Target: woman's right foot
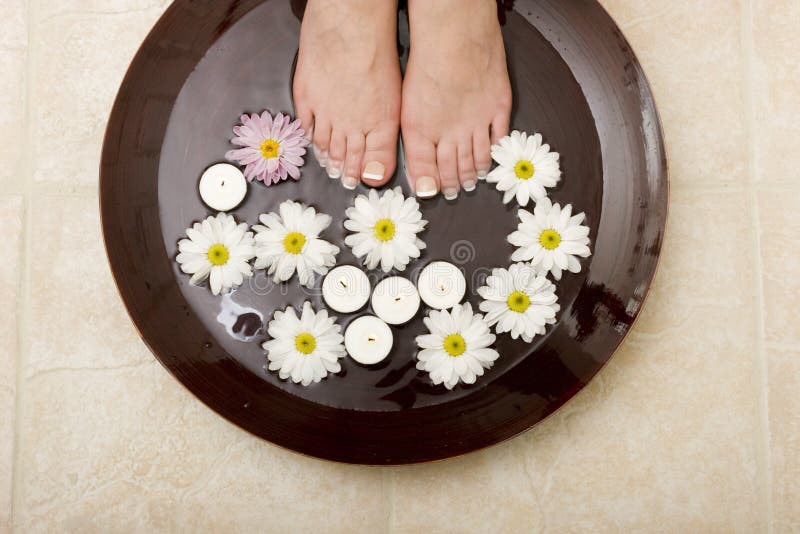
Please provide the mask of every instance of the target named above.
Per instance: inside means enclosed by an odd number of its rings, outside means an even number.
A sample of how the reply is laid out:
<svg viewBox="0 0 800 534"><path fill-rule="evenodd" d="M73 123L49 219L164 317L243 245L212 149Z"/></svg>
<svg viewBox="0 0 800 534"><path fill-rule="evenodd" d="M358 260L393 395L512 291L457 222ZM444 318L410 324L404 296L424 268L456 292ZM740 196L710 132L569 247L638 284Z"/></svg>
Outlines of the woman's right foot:
<svg viewBox="0 0 800 534"><path fill-rule="evenodd" d="M395 171L401 100L401 77L396 43L397 21L397 0L308 0L301 28L300 46L293 90L297 115L308 132L313 128L313 144L318 159L332 178L341 178L344 188L353 189L361 181L370 186L380 186L387 182Z"/></svg>

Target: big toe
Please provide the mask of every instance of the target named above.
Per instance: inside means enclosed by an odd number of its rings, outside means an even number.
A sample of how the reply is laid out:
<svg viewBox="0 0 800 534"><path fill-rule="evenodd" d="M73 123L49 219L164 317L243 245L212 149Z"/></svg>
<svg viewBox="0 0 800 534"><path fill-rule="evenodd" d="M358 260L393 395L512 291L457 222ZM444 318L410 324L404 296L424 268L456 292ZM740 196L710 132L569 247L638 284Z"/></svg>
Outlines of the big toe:
<svg viewBox="0 0 800 534"><path fill-rule="evenodd" d="M397 143L399 124L386 122L366 134L364 151L362 161L361 178L366 185L376 187L384 185L394 174L396 167Z"/></svg>
<svg viewBox="0 0 800 534"><path fill-rule="evenodd" d="M439 192L439 171L437 165L437 152L435 143L431 140L413 130L403 130L403 145L406 163L406 168L411 187L419 198L432 198Z"/></svg>

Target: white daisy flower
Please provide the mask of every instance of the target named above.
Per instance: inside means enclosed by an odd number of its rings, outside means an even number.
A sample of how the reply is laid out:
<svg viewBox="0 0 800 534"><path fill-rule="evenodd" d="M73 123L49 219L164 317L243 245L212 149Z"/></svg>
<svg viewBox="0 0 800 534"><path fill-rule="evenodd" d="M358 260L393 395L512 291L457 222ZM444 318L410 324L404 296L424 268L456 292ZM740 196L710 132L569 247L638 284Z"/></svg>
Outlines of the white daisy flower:
<svg viewBox="0 0 800 534"><path fill-rule="evenodd" d="M419 258L422 251L427 245L416 236L428 224L423 218L416 198L404 198L400 187L387 191L381 196L374 190L370 190L369 196L359 195L355 200L355 205L346 211L347 219L344 224L345 228L354 233L346 237L345 242L352 250L354 255L359 258L365 257L364 261L367 269L374 269L379 265L386 274L393 269L403 272L412 258Z"/></svg>
<svg viewBox="0 0 800 534"><path fill-rule="evenodd" d="M508 242L519 248L512 254L512 261L530 261L533 267L545 272L550 271L556 280L560 280L564 269L574 273L580 272L581 266L578 257L586 258L591 255L588 236L590 229L580 224L586 219L583 213L572 216L572 205L567 205L562 209L559 204L553 205L547 197L536 203L533 214L520 208L518 215L521 221L517 230L508 236Z"/></svg>
<svg viewBox="0 0 800 534"><path fill-rule="evenodd" d="M538 134L530 135L515 130L508 136L501 139L498 145L493 145L491 149L492 158L500 165L490 172L486 178L487 182L496 184L498 190L504 192L503 202L507 204L515 197L520 206L526 206L531 199L539 200L547 196L546 187L553 187L560 181L561 175L558 152L550 152L550 145L542 143L542 136Z"/></svg>
<svg viewBox="0 0 800 534"><path fill-rule="evenodd" d="M262 214L259 218L262 225L255 225L256 259L255 265L257 269L268 268L268 274L273 276L274 282L283 282L291 278L296 270L301 284L309 288L314 285L315 274L325 275L336 262L336 257L340 249L336 246L318 237L332 222L330 215L318 214L313 207L308 207L288 199L279 206L279 213Z"/></svg>
<svg viewBox="0 0 800 534"><path fill-rule="evenodd" d="M492 271L492 275L487 278L486 285L478 289L478 293L484 300L480 305L480 310L486 313L485 319L489 326L495 325L495 330L498 334L510 332L512 339L522 338L526 342L530 343L536 335L544 335L546 324L555 324L556 314L560 309L555 285L544 276L538 273L532 265L524 263L512 264L508 269L497 268Z"/></svg>
<svg viewBox="0 0 800 534"><path fill-rule="evenodd" d="M289 379L304 386L319 382L330 373L337 373L342 369L338 360L346 355L341 328L336 322L336 317L329 317L325 310L315 313L310 303L305 301L299 319L293 307L289 306L285 311L276 311L268 326L268 333L271 339L263 343L262 347L268 354L268 371L278 371L280 379Z"/></svg>
<svg viewBox="0 0 800 534"><path fill-rule="evenodd" d="M179 241L178 246L179 253L176 258L183 272L191 275L190 284L198 285L210 277L210 287L213 294L216 295L242 285L244 278L252 276L252 268L249 262L255 256L253 233L248 231L247 223L237 224L233 216L220 212L217 216L210 216L203 221L195 224L186 230L187 238Z"/></svg>
<svg viewBox="0 0 800 534"><path fill-rule="evenodd" d="M491 368L494 362L499 356L498 352L490 347L497 337L490 332L489 327L481 314L474 314L469 303L454 306L451 310L432 310L424 321L430 333L416 337L417 345L422 349L417 356L417 368L429 373L434 384L444 384L447 389L452 389L461 381L467 384L474 384L478 376L482 376L485 369Z"/></svg>

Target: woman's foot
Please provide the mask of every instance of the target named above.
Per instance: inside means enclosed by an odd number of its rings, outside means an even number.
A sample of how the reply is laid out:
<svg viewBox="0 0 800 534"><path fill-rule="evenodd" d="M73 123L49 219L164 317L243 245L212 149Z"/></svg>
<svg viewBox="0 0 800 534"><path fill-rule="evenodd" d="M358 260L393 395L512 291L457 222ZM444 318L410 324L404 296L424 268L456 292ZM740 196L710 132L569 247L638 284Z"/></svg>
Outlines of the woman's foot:
<svg viewBox="0 0 800 534"><path fill-rule="evenodd" d="M473 191L479 177L484 178L491 165L490 144L507 135L512 98L506 63L505 51L497 15L495 0L409 0L409 18L411 38L410 56L403 83L401 125L407 169L412 186L419 197L429 198L441 191L447 199L455 199L460 189Z"/></svg>
<svg viewBox="0 0 800 534"><path fill-rule="evenodd" d="M300 46L293 90L297 115L307 129L313 127L313 142L317 157L331 178L341 178L343 186L353 190L361 179L369 186L383 185L395 172L401 98L401 78L396 44L397 0L308 0L301 28Z"/></svg>

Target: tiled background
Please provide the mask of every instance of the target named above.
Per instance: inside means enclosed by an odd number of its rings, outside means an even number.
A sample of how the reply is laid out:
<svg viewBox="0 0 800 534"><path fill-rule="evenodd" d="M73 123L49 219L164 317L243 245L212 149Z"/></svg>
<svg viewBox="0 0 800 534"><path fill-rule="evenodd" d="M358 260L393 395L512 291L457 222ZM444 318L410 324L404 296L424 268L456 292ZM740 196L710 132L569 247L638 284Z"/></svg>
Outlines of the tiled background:
<svg viewBox="0 0 800 534"><path fill-rule="evenodd" d="M0 532L213 530L217 531L514 532L519 531L800 532L800 97L800 0L602 0L633 44L653 85L666 131L672 175L671 215L661 268L643 315L618 355L587 388L555 416L522 437L465 458L423 466L394 468L347 467L310 459L273 447L235 428L200 404L161 368L136 335L115 292L101 243L97 202L97 168L102 134L114 95L132 54L167 4L167 0L0 0L0 230L0 292L7 304L0 325Z"/></svg>

